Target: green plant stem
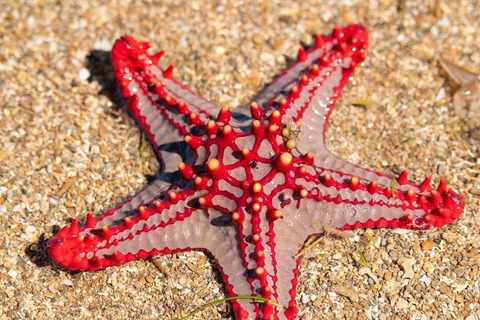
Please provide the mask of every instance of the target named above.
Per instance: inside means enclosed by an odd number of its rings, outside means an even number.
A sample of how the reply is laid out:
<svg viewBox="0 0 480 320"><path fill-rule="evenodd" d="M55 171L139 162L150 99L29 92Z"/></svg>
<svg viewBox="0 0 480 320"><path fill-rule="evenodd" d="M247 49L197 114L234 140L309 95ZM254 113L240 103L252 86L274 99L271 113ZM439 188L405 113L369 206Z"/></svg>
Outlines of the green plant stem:
<svg viewBox="0 0 480 320"><path fill-rule="evenodd" d="M363 251L358 250L358 252L357 252L361 259L361 260L365 267L367 267L367 262L362 252Z"/></svg>
<svg viewBox="0 0 480 320"><path fill-rule="evenodd" d="M261 303L265 303L270 302L274 305L278 307L282 306L278 303L273 301L262 297L254 296L236 296L234 297L229 297L213 301L206 304L196 309L192 312L180 318L170 319L171 320L184 320L189 318L197 313L202 311L211 306L227 301L245 299L255 300Z"/></svg>

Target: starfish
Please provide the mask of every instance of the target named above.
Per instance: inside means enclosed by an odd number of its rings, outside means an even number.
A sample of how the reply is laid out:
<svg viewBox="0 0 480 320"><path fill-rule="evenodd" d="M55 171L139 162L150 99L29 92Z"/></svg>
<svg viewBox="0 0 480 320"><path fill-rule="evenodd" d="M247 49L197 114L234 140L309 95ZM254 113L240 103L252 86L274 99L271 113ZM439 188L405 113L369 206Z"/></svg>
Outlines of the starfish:
<svg viewBox="0 0 480 320"><path fill-rule="evenodd" d="M351 25L343 28L336 27L329 37L316 36L314 44L308 48L300 47L297 60L261 91L250 105L250 112L240 109L235 113L227 107L220 108L195 94L173 78L173 65L163 70L158 63L164 52L148 54L150 44L138 42L127 35L117 41L112 50L112 58L117 82L132 115L145 131L161 160L162 170L157 179L133 198L95 219L90 212L81 227L77 218L48 241L49 254L59 265L72 270L96 270L155 255L200 249L210 254L218 265L230 297L253 295L265 298L267 302L232 300L236 319L294 319L298 313L295 299L299 259L297 255L308 238L321 234L326 226L344 230L359 228L397 228L426 229L450 223L461 214L465 199L447 186L444 179L440 179L438 189L432 191L430 175L420 184L409 182L405 170L396 179L396 186L392 188L393 177L355 165L331 153L325 146L325 130L334 105L355 68L364 60L368 42L368 31L360 25ZM272 301L282 306L278 309Z"/></svg>

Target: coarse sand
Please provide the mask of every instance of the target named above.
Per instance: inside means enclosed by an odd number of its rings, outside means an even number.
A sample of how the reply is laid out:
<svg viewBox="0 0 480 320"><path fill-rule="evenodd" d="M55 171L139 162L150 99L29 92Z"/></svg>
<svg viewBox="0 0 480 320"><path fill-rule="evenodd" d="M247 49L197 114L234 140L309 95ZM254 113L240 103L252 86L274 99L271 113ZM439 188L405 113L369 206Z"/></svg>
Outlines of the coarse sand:
<svg viewBox="0 0 480 320"><path fill-rule="evenodd" d="M208 302L226 296L217 269L203 253L192 252L162 256L155 260L137 261L98 272L71 273L54 267L44 253L44 244L57 228L90 211L98 214L140 190L159 167L152 149L147 146L145 167L140 156L141 132L117 99L108 54L116 38L128 34L145 41L153 40L153 50L167 50L161 66L175 63L175 78L219 105L242 106L294 58L301 43L310 44L314 33L329 34L334 26L360 22L368 27L371 41L365 66L358 69L331 117L327 141L330 149L353 162L395 175L407 168L411 179L419 183L429 173L437 183L441 175L468 200L465 211L452 225L429 231L355 230L352 237L327 235L305 253L300 267L297 301L302 319L480 319L480 235L480 143L463 132L461 120L453 113L452 100L453 84L437 64L440 57L480 72L480 12L477 0L449 1L358 1L354 0L302 1L90 1L2 0L0 10L0 319L167 319L179 317ZM190 319L234 319L229 303L223 303L200 313ZM365 257L366 267L358 253Z"/></svg>

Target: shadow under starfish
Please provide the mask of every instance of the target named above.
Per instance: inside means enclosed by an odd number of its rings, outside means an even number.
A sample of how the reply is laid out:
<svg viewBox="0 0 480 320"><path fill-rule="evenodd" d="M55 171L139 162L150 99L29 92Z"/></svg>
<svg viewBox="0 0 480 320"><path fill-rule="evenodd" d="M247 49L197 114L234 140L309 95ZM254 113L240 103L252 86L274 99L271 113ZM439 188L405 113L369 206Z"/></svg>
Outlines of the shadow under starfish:
<svg viewBox="0 0 480 320"><path fill-rule="evenodd" d="M163 173L144 190L126 202L96 218L89 214L81 228L77 219L59 231L48 243L49 253L58 264L72 270L96 270L155 255L190 250L205 250L215 259L230 296L256 295L276 302L283 307L279 309L270 303L240 300L232 300L236 319L294 319L298 313L295 300L299 258L296 257L309 237L322 233L325 225L340 229L383 227L422 229L441 226L455 220L463 210L465 199L447 187L445 180L441 179L437 190L430 190L430 176L418 185L408 181L406 171L397 177L395 190L391 189L393 177L354 165L329 152L324 143L325 130L334 105L355 67L363 61L368 43L368 31L360 25L351 25L344 28L335 28L329 37L316 36L314 45L308 49L301 47L296 61L261 91L256 100L250 104L250 112L239 110L241 116L233 118L228 107L220 108L195 94L172 77L173 67L163 70L157 65L164 52L151 55L147 52L149 45L125 36L115 43L112 54L115 77L132 115L145 131L163 164Z"/></svg>

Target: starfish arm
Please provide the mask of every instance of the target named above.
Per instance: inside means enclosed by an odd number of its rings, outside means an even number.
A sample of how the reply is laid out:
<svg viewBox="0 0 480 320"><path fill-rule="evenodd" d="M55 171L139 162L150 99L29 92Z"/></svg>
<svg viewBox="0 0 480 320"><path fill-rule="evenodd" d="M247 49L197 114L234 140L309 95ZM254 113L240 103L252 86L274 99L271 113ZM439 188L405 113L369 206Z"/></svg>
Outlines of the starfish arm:
<svg viewBox="0 0 480 320"><path fill-rule="evenodd" d="M362 45L366 45L367 37L366 29L362 26L358 25L351 25L343 29L335 28L331 36L323 38L321 35L317 34L313 45L309 48L300 47L297 61L293 63L271 82L267 85L257 94L253 100L263 107L269 113L274 110L280 108L280 102L283 98L287 99L291 98L291 88L299 85L298 80L307 77L308 81L312 81L314 85L318 85L318 79L325 77L325 73L330 70L331 60L336 60L347 53L350 48L351 44L347 44L344 40L356 39L360 41L366 40ZM360 48L358 53L362 54L364 48ZM345 43L345 47L340 47L340 43ZM322 73L319 77L314 76L318 73Z"/></svg>
<svg viewBox="0 0 480 320"><path fill-rule="evenodd" d="M302 124L298 136L294 138L296 142L296 148L305 152L310 152L315 158L315 163L320 166L341 172L342 175L355 176L367 180L376 180L380 185L387 186L392 185L392 177L351 163L331 153L325 146L325 133L329 118L337 99L341 96L341 92L348 80L352 75L356 66L364 60L368 42L368 34L366 29L359 25L350 25L343 29L334 29L331 37L325 39L325 44L320 48L325 48L325 52L319 57L315 56L318 65L310 63L307 72L297 78L298 82L291 86L287 96L272 101L271 107L278 109L281 114L283 124L287 124L293 121ZM409 182L409 187L418 192L418 188ZM310 58L310 51L306 51L305 55ZM399 186L400 190L406 187ZM317 52L313 49L312 53Z"/></svg>
<svg viewBox="0 0 480 320"><path fill-rule="evenodd" d="M50 239L48 246L51 257L62 266L72 270L95 270L158 254L175 252L193 249L205 250L207 236L214 228L205 214L198 206L197 199L207 191L196 191L192 189L177 192L171 189L154 196L155 189L149 189L116 208L108 211L96 220L89 214L83 226L79 227L78 220L74 220L71 225L60 230L57 235Z"/></svg>
<svg viewBox="0 0 480 320"><path fill-rule="evenodd" d="M305 212L315 212L312 216L315 221L307 221L305 225L311 224L314 231L314 224L331 226L341 229L381 227L395 227L418 229L437 227L453 222L461 213L465 204L464 198L448 187L444 179L440 180L437 190L431 190L429 177L420 186L413 183L399 185L394 188L379 185L375 180L361 179L355 176L348 176L343 173L312 166L307 168L303 176L296 179L298 186L306 190L305 194L304 205L309 207L305 208Z"/></svg>
<svg viewBox="0 0 480 320"><path fill-rule="evenodd" d="M249 278L249 266L246 261L246 257L242 252L239 242L236 229L232 226L223 226L218 228L209 235L210 240L208 250L214 258L221 274L227 291L229 296L256 295L255 288ZM247 300L232 300L233 308L237 319L241 320L251 318L258 310L255 304ZM218 239L224 240L218 243Z"/></svg>
<svg viewBox="0 0 480 320"><path fill-rule="evenodd" d="M420 191L419 187L414 183L411 182L406 179L407 172L405 171L399 176L395 178L397 182L393 182L394 177L390 175L377 171L362 167L356 164L350 162L332 153L326 148L314 152L315 158L315 164L323 168L328 168L327 172L333 176L338 177L344 177L341 179L350 179L353 177L357 177L361 179L363 183L367 184L374 180L381 186L386 187L392 187L394 184L394 188L403 191L410 189L412 189L416 192ZM430 179L428 176L426 179Z"/></svg>
<svg viewBox="0 0 480 320"><path fill-rule="evenodd" d="M440 226L451 222L457 218L463 209L464 205L464 199L452 190L447 188L443 179L438 190L431 191L415 194L410 191L404 192L397 190L394 196L385 189L361 184L357 185L349 179L345 179L337 181L324 181L313 178L319 174L310 175L308 169L303 178L296 178L297 187L307 190L301 197L295 196L295 192L291 190L284 190L280 198L292 200L290 204L281 209L281 218L275 221L274 225L262 228L264 232L263 237L272 245L264 247L264 255L269 258L265 261L267 272L272 278L272 298L284 308L278 312L280 319L295 319L297 311L295 300L299 260L296 256L301 250L306 240L313 236L323 234L323 226L331 226L340 229L394 227L420 229ZM281 207L281 201L274 199L273 206Z"/></svg>
<svg viewBox="0 0 480 320"><path fill-rule="evenodd" d="M167 179L163 176L159 177L142 190L119 205L106 211L95 224L97 228L101 228L104 226L110 226L130 215L141 206L153 203L161 195L167 192L172 185L170 181L166 181Z"/></svg>
<svg viewBox="0 0 480 320"><path fill-rule="evenodd" d="M357 65L365 59L365 51L368 45L368 32L362 25L350 25L343 29L335 28L331 36L324 39L320 36L316 37L315 45L310 50L300 49L298 61L294 63L269 85L262 90L256 101L260 104L268 103L267 114L279 109L283 116L283 123L305 119L313 118L317 127L324 128L335 102L340 95L342 89Z"/></svg>
<svg viewBox="0 0 480 320"><path fill-rule="evenodd" d="M163 71L157 63L163 52L151 55L147 53L149 47L148 43L140 43L130 37L126 36L118 40L112 50L112 61L115 71L115 76L123 96L127 102L130 112L144 130L157 151L159 151L160 146L169 143L182 140L183 136L192 132L195 128L208 122L211 118L207 111L211 111L215 106L196 95L191 91L177 82L172 75L172 67Z"/></svg>
<svg viewBox="0 0 480 320"><path fill-rule="evenodd" d="M296 295L296 286L298 282L298 267L300 263L300 258L296 257L306 238L305 237L306 232L303 228L303 224L299 223L302 217L289 221L285 220L290 217L299 214L292 211L281 210L285 218L277 221L274 228L275 232L271 240L275 240L274 255L270 250L266 250L267 256L273 257L274 266L272 275L275 280L275 284L272 288L272 293L273 299L281 305L282 309L278 311L279 319L287 319L289 320L296 319L298 309L295 301Z"/></svg>
<svg viewBox="0 0 480 320"><path fill-rule="evenodd" d="M271 294L269 299L278 303L282 307L276 311L272 305L258 303L246 300L232 300L236 318L240 320L253 319L270 319L275 316L282 320L290 320L295 319L297 308L295 302L295 288L297 283L298 265L300 261L295 256L304 240L293 225L283 219L278 225L264 226L262 237L269 240L269 244L264 249L265 264L264 268L268 276L266 280ZM261 286L261 281L255 278L256 264L250 259L259 254L247 240L240 250L237 238L229 238L232 240L219 243L211 252L216 260L223 277L229 296L250 295L263 297L265 288Z"/></svg>

